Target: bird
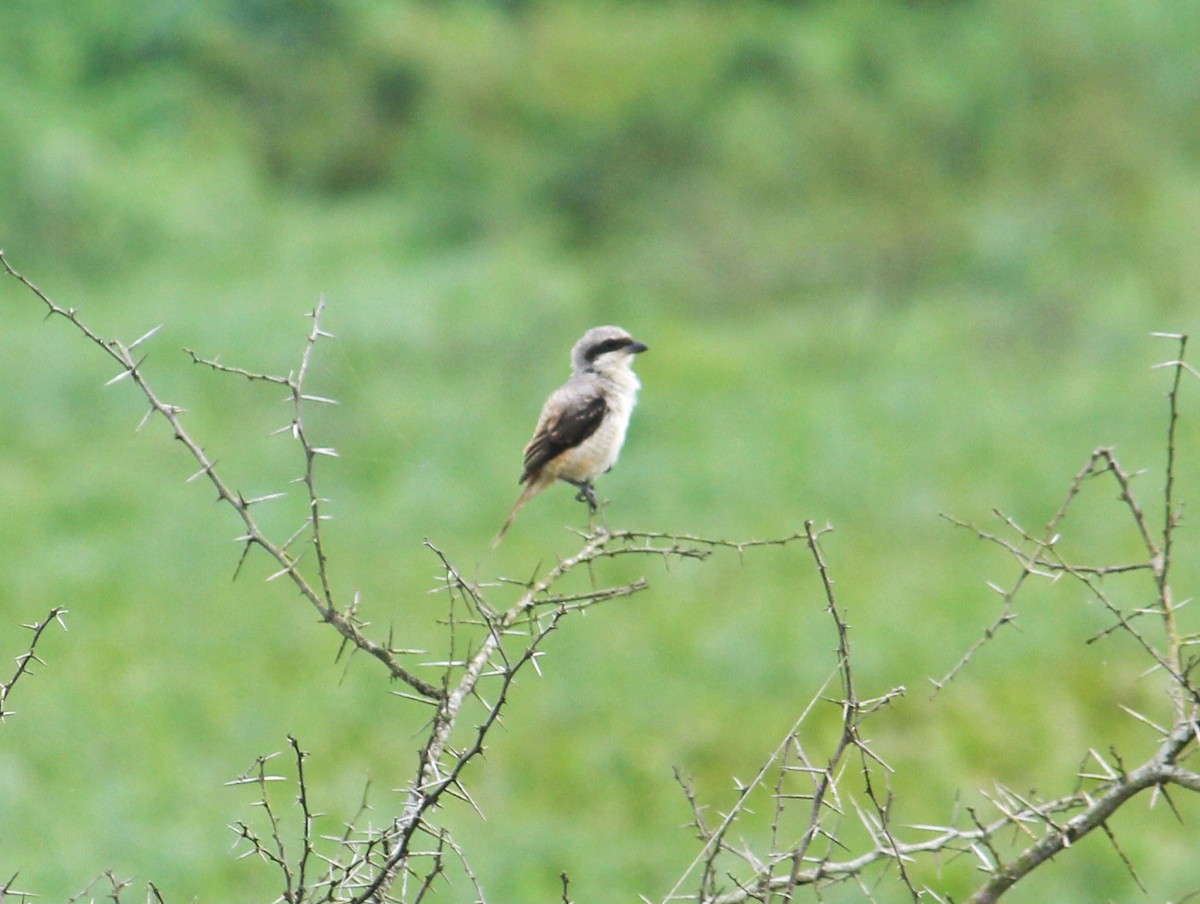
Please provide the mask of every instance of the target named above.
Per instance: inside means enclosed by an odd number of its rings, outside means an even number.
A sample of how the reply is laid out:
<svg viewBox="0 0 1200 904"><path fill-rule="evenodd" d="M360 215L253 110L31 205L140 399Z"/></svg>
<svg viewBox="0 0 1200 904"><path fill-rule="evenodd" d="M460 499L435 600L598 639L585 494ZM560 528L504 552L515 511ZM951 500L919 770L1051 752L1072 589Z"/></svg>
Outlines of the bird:
<svg viewBox="0 0 1200 904"><path fill-rule="evenodd" d="M559 479L577 488L576 500L586 502L593 514L598 507L592 480L613 468L623 445L640 384L631 367L634 356L648 350L648 345L634 339L624 328L608 325L591 328L576 342L571 352L572 377L549 396L542 409L532 437L524 449L524 468L518 482L525 486L492 544L497 546L524 504Z"/></svg>

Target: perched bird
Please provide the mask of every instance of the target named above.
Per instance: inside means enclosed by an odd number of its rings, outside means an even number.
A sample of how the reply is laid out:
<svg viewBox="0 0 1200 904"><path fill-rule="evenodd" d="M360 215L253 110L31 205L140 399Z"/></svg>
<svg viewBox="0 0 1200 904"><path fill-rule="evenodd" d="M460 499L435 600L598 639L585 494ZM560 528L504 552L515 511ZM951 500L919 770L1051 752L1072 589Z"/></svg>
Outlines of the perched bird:
<svg viewBox="0 0 1200 904"><path fill-rule="evenodd" d="M579 490L576 499L587 502L592 512L598 508L592 481L613 466L623 445L640 384L631 367L633 356L646 350L648 346L636 340L624 329L614 326L600 326L591 329L576 343L571 352L572 377L552 393L544 405L532 438L524 449L524 470L519 479L524 488L493 542L498 544L520 510L528 500L559 479L571 484Z"/></svg>

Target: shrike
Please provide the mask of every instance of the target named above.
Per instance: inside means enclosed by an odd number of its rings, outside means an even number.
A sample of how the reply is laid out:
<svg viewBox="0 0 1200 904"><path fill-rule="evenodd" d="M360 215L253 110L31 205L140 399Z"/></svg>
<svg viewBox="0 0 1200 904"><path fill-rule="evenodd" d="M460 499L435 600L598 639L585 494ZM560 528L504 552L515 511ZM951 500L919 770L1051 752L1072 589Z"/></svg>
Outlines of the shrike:
<svg viewBox="0 0 1200 904"><path fill-rule="evenodd" d="M498 544L519 511L528 500L559 479L578 488L577 500L587 502L592 513L598 508L592 481L613 466L623 445L640 384L631 367L633 356L647 350L647 345L635 340L625 329L614 326L600 326L591 329L576 343L571 352L572 377L552 393L543 407L532 438L524 449L524 470L518 482L526 485L493 542Z"/></svg>

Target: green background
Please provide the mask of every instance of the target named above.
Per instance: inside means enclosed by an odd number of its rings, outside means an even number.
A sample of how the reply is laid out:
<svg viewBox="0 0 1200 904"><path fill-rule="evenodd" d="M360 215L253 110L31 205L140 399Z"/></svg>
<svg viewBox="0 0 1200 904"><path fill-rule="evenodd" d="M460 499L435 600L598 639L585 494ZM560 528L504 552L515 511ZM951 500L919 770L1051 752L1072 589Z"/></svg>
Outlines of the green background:
<svg viewBox="0 0 1200 904"><path fill-rule="evenodd" d="M521 452L543 397L566 376L568 348L589 325L618 322L651 346L637 364L645 388L620 465L599 483L610 525L742 539L793 534L808 519L835 527L824 544L851 627L861 694L909 691L866 729L893 774L898 823L943 823L1002 782L1024 793L1066 794L1089 747L1140 763L1154 737L1117 704L1170 720L1145 658L1123 638L1085 644L1110 621L1077 587L1040 588L1019 600L1019 631L1005 631L934 701L927 691L1000 611L986 580L1010 584L1016 565L938 517L939 511L987 524L996 506L1036 531L1095 446L1114 444L1157 518L1168 373L1149 369L1176 351L1151 330L1194 330L1200 281L1200 6L1185 0L805 3L413 2L40 2L9 0L0 11L0 244L14 265L103 334L130 341L161 322L145 366L156 386L246 495L292 490L264 520L283 536L301 519L297 448L269 432L287 422L278 393L192 366L181 347L255 370L285 372L297 364L310 308L324 295L333 341L319 346L309 388L342 403L310 412L316 441L341 453L321 468L337 591L359 593L376 628L439 659L436 543L468 576L524 578L575 548L581 508L559 487L529 505L499 551L487 545L516 494ZM109 361L11 279L0 288L0 650L18 655L28 623L65 604L69 631L47 633L36 677L19 684L0 734L0 872L50 900L64 900L104 869L158 885L169 901L272 900L279 887L269 867L231 854L230 822L254 817L251 791L223 786L293 733L310 753L310 791L330 830L353 812L368 779L380 821L413 771L425 711L394 696L373 662L336 663L337 639L257 555L233 584L237 529L159 420L135 432L145 407ZM609 581L647 575L651 591L568 622L516 689L502 727L467 779L487 821L463 807L445 812L491 901L558 901L563 870L578 900L660 900L697 853L673 767L694 778L700 800L725 809L833 669L835 640L811 562L800 545L664 568L652 560L601 569ZM1113 826L1150 895L1143 897L1104 837L1089 837L1014 890L1011 900L1168 900L1196 891L1196 803L1174 795L1185 821L1137 799ZM1093 486L1065 541L1088 562L1136 558L1136 540L1108 484ZM915 876L960 899L979 875L965 860L921 865ZM1184 401L1180 496L1196 493L1196 404L1193 387ZM1185 529L1177 551L1181 599L1200 559ZM809 753L828 752L835 710L815 715ZM1133 581L1111 588L1127 606L1149 602L1149 587ZM440 898L469 900L461 883Z"/></svg>

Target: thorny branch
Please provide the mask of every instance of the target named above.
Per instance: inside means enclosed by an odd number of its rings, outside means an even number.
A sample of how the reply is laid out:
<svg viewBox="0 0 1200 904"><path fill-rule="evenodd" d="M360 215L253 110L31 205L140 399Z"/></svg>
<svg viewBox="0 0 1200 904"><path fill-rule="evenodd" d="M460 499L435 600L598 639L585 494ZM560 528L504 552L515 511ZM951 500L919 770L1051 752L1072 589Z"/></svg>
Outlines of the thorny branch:
<svg viewBox="0 0 1200 904"><path fill-rule="evenodd" d="M898 843L892 834L888 810L876 794L871 774L877 768L890 769L871 749L860 731L863 720L905 693L904 687L896 687L876 699L859 698L853 670L849 628L834 591L834 582L819 541L828 528L818 530L808 521L803 535L821 580L828 614L833 622L837 639L835 670L806 706L785 737L749 783L739 788L738 800L716 827L709 829L690 783L678 776L694 812L693 823L704 846L662 901L695 900L713 904L768 899L791 900L797 889L829 876L843 877L857 874L862 867L843 873L829 856L838 843L832 822L840 821L845 810L838 786L846 774L848 754L858 752L860 769L874 813L872 817L859 811L878 847L862 866L888 856L900 860ZM751 796L773 776L774 814L770 829L773 845L765 856L735 846L727 839L734 822L751 810ZM809 718L820 703L831 703L840 709L840 729L832 751L821 765L807 754L801 735ZM785 810L795 801L807 801L807 817L798 840L790 847L783 843ZM746 862L753 872L749 879L735 880L732 873L717 866L723 855ZM692 896L679 894L683 885L698 867L700 871L699 891ZM823 697L828 687L836 678L841 684L841 697L831 700ZM818 838L830 843L818 857L809 854ZM788 791L797 776L809 783L805 791ZM722 892L718 884L723 875L736 886L735 890ZM901 869L901 880L911 888L911 883Z"/></svg>
<svg viewBox="0 0 1200 904"><path fill-rule="evenodd" d="M647 588L646 580L566 594L556 592L556 585L577 569L588 573L593 564L605 559L633 555L689 559L704 558L718 547L741 551L761 545L780 545L784 540L737 542L658 533L618 530L584 535L582 549L559 562L542 577L527 582L517 600L501 611L487 602L480 586L469 583L435 546L428 544L445 567L445 587L467 604L472 619L452 623L452 633L465 624L481 625L484 632L467 658L450 662L449 667L458 669L457 680L437 705L427 740L420 753L417 779L408 789L404 812L389 829L396 847L375 880L352 899L356 903L376 900L411 856L409 841L444 794L465 793L461 780L466 766L484 750L486 736L499 717L516 676L525 665L536 662L542 643L566 615L606 600L635 594ZM450 749L450 741L465 703L472 698L483 699L481 683L485 677L497 680L482 720L461 750ZM505 638L519 636L519 652L514 654L505 647Z"/></svg>
<svg viewBox="0 0 1200 904"><path fill-rule="evenodd" d="M1162 366L1174 369L1168 400L1167 452L1163 488L1163 523L1156 528L1134 489L1135 474L1125 469L1111 448L1098 448L1072 480L1063 503L1037 535L1023 529L1012 517L995 513L1014 540L949 517L951 522L998 546L1017 561L1020 571L1009 587L990 586L1003 597L999 615L942 679L932 681L936 692L945 688L1016 615L1017 596L1035 579L1078 581L1113 619L1113 626L1090 641L1116 631L1128 634L1166 679L1173 721L1163 728L1142 714L1126 710L1158 733L1157 750L1136 768L1126 768L1115 751L1108 759L1092 749L1087 756L1097 767L1079 774L1079 786L1070 794L1044 801L999 785L986 797L998 815L989 821L967 807L968 824L894 826L890 793L879 790L889 771L861 732L865 718L904 691L898 687L873 702L859 699L851 663L849 632L817 534L808 524L806 535L838 637L834 678L841 679L841 699L825 701L820 690L748 786L740 787L736 804L715 825L705 815L692 783L679 775L703 849L662 901L694 900L711 904L735 904L746 901L791 901L802 886L821 900L821 886L854 881L868 900L888 867L913 899L949 900L937 888L917 880L911 866L919 857L971 858L986 877L967 900L973 904L993 904L1018 881L1092 831L1103 830L1135 882L1141 884L1108 821L1117 810L1145 790L1164 797L1168 785L1200 792L1200 774L1182 765L1183 758L1200 746L1200 694L1193 676L1200 657L1186 652L1200 646L1200 636L1182 632L1171 577L1173 543L1180 518L1176 497L1180 384L1184 373L1199 375L1184 359L1186 336L1168 335L1178 342L1178 356ZM1066 559L1059 547L1073 503L1095 477L1116 482L1118 502L1143 549L1143 560L1110 564L1078 564ZM751 792L773 780L774 810L765 851L730 842L731 827L751 813ZM818 701L841 707L841 730L826 758L814 756L805 737L814 731L808 724ZM1151 576L1156 598L1154 606L1123 606L1103 579L1140 574ZM785 812L800 801L806 806L794 842L787 841ZM853 807L869 842L863 846L847 835L844 816ZM868 808L861 807L847 788L851 774L859 777ZM844 762L848 752L859 752L859 769L848 771ZM684 895L680 890L693 873L698 880L698 891ZM789 790L794 775L807 778L808 790ZM1158 631L1142 623L1157 616Z"/></svg>
<svg viewBox="0 0 1200 904"><path fill-rule="evenodd" d="M101 897L115 904L121 904L124 894L131 889L133 881L118 879L112 870L106 870L79 893L68 900L67 904L92 904ZM146 904L163 904L164 900L159 890L153 883L149 883L145 895Z"/></svg>
<svg viewBox="0 0 1200 904"><path fill-rule="evenodd" d="M8 698L18 681L31 673L32 662L42 663L37 654L37 648L45 630L52 623L57 622L65 631L66 627L64 617L68 611L62 607L52 608L43 620L23 626L33 633L24 652L16 657L16 669L8 680L0 683L0 722L13 713L5 708Z"/></svg>
<svg viewBox="0 0 1200 904"><path fill-rule="evenodd" d="M234 784L257 786L267 825L261 830L240 822L234 828L248 855L256 856L281 871L284 901L419 901L445 871L446 852L453 853L483 900L465 857L447 833L431 823L430 815L448 794L475 806L464 784L465 769L483 752L489 732L497 724L516 676L539 657L544 640L567 616L597 604L644 591L646 579L606 586L596 581L596 563L636 555L668 560L702 559L721 549L742 554L756 546L785 544L799 538L738 542L659 532L608 531L581 534L581 549L527 582L505 580L487 587L471 584L436 546L427 544L444 568L443 590L449 594L448 659L424 665L442 668L440 684L422 679L400 663L398 656L413 652L367 638L356 615L358 598L343 606L335 598L323 536L324 513L316 475L317 458L337 456L335 449L314 445L305 426L305 406L334 401L308 392L306 381L318 341L331 337L322 327L323 299L310 314L312 322L298 368L285 376L250 371L187 351L193 362L224 374L286 389L292 416L281 432L289 432L303 452L303 483L309 505L304 525L282 543L267 536L255 517L254 507L282 494L247 499L227 483L218 465L183 425L181 408L162 400L153 389L136 351L159 330L155 328L130 344L102 337L82 320L77 309L61 307L12 267L0 251L4 271L38 297L50 315L62 317L122 367L114 382L128 377L150 404L145 420L159 414L201 468L191 479L204 477L242 521L242 561L253 546L264 550L280 568L271 578L286 577L351 646L376 658L409 689L399 695L434 707L413 779L405 790L400 814L380 828L361 830L351 824L333 841L317 836L301 746L291 738L301 820L298 839L289 834L267 786L284 778L267 773L268 756ZM309 577L291 546L304 537L315 552L314 577ZM472 729L460 724L469 701L477 701L484 713ZM586 589L564 589L566 579L578 570L589 578ZM517 598L500 606L494 597L516 586ZM320 878L314 872L318 861L327 864ZM418 839L434 840L432 850L417 843Z"/></svg>
<svg viewBox="0 0 1200 904"><path fill-rule="evenodd" d="M235 511L243 524L245 549L256 546L265 551L280 567L268 580L286 576L319 613L323 621L333 626L347 642L383 663L393 678L401 681L420 694L434 700L442 694L437 687L403 667L394 650L369 638L354 615L353 604L341 610L334 602L320 531L322 501L315 486L314 463L317 457L337 454L330 449L313 446L305 433L301 403L330 401L306 392L304 382L316 341L331 336L320 327L323 301L309 314L313 322L298 371L285 377L255 374L195 358L213 368L288 387L294 414L288 427L302 448L305 460L304 481L309 497L309 515L305 525L317 557L317 585L312 584L299 567L300 558L287 550L297 535L278 543L263 532L252 509L255 505L277 498L278 494L248 499L225 482L215 462L186 428L181 417L183 409L160 398L150 384L142 366L146 356L135 357L135 352L161 328L157 326L129 344L101 337L79 317L79 309L60 307L32 282L12 268L1 250L0 261L6 274L21 283L42 301L51 316L61 316L120 365L121 370L109 385L129 377L151 406L141 424L156 413L166 420L176 438L201 467L190 479L205 478L216 491L218 500Z"/></svg>
<svg viewBox="0 0 1200 904"><path fill-rule="evenodd" d="M717 548L746 549L776 541L740 543L628 531L609 531L584 536L582 548L538 577L520 584L520 594L504 608L495 604L495 594L516 582L504 581L485 586L470 583L435 544L426 544L444 567L442 590L451 596L448 610L449 658L441 663L445 691L433 715L418 756L416 775L405 791L402 812L385 827L362 832L350 825L326 853L325 841L311 832L310 796L304 786L303 755L295 745L297 803L303 814L301 838L291 843L299 852L291 854L266 783L283 779L265 772L266 757L234 784L256 785L267 825L260 831L240 822L234 828L247 851L280 869L285 886L284 901L300 901L302 885L296 881L306 859L327 863L326 873L308 883L308 900L364 902L419 901L445 872L448 851L466 874L480 901L486 900L465 855L445 830L433 824L432 815L448 796L476 806L466 787L466 770L485 751L490 732L498 724L517 676L537 659L546 638L570 615L596 604L638 593L648 586L644 579L617 585L594 585L587 591L562 592L557 588L574 572L590 576L593 563L637 550L656 557L703 558ZM482 707L476 723L468 729L462 717L470 700ZM470 651L463 656L454 652L461 645Z"/></svg>
<svg viewBox="0 0 1200 904"><path fill-rule="evenodd" d="M1036 536L1008 516L996 513L1011 538L950 519L1012 556L1021 570L1008 588L992 585L1004 600L999 615L934 688L941 691L1015 618L1018 595L1037 578L1074 580L1103 605L1113 624L1089 643L1118 631L1131 636L1168 683L1172 717L1160 729L1150 717L1128 711L1160 734L1155 752L1135 768L1126 768L1115 750L1108 758L1089 750L1094 769L1082 772L1072 793L1046 800L998 785L985 797L997 814L988 818L971 806L947 825L896 825L889 767L863 732L867 719L905 693L899 686L872 698L861 695L853 665L850 627L820 541L827 528L767 541L738 542L656 532L590 530L580 533L580 550L532 580L474 584L433 543L426 544L442 566L447 605L447 657L424 666L441 668L440 683L425 680L400 663L407 651L366 637L357 615L357 598L342 606L335 597L323 540L324 500L318 492L316 461L337 453L310 441L304 422L304 406L334 401L308 392L306 382L317 341L331 337L320 325L324 302L317 304L298 369L285 376L257 373L188 352L194 362L221 373L286 388L292 411L286 430L303 450L302 482L309 505L303 526L281 543L261 531L252 508L276 495L247 499L224 482L216 463L184 428L180 408L156 396L135 353L158 328L127 344L103 338L81 320L77 309L59 307L0 256L5 271L121 366L112 383L128 377L150 404L145 420L159 414L201 468L193 478L203 477L242 521L242 561L254 546L264 550L289 580L351 648L369 653L409 689L397 694L433 707L412 779L403 790L398 815L364 827L368 797L338 833L319 832L300 744L290 736L294 779L270 773L264 756L236 784L256 787L263 825L235 824L243 856L258 857L281 874L284 902L422 902L455 864L481 903L486 897L463 851L432 816L448 796L477 808L465 785L469 766L483 754L519 674L536 663L547 637L575 612L646 589L645 579L607 586L595 580L597 562L633 555L672 561L805 540L836 636L835 666L780 742L725 814L708 817L691 782L679 775L702 849L662 901L692 900L720 904L748 901L791 901L805 888L821 900L823 886L852 881L868 900L888 873L914 899L947 900L914 865L922 858L970 858L986 876L968 900L995 903L1012 885L1092 831L1103 830L1131 875L1134 866L1117 844L1109 818L1142 790L1164 795L1168 785L1200 793L1200 774L1182 765L1200 738L1200 694L1194 681L1198 635L1183 633L1171 578L1175 532L1181 515L1176 493L1179 398L1183 374L1198 373L1184 361L1187 339L1179 335L1177 358L1160 366L1172 368L1162 526L1155 525L1135 492L1136 474L1125 469L1111 448L1098 448L1075 476L1059 509ZM1076 564L1060 552L1060 540L1074 502L1093 478L1115 480L1120 504L1144 550L1144 559L1106 564ZM1152 606L1125 606L1104 580L1149 573L1156 595ZM761 793L769 795L766 851L732 834ZM13 686L27 672L43 629L63 613L56 609L40 624L11 681L0 686L0 717ZM824 755L812 716L835 711L838 730ZM291 780L297 789L289 815L272 800L270 785ZM303 538L314 551L311 577L291 547ZM108 897L117 902L128 885L106 872ZM577 571L591 579L586 589L570 586L567 579ZM16 895L14 877L0 887L0 897ZM568 878L562 874L562 901L570 901ZM147 900L163 900L151 884ZM91 896L99 879L75 900Z"/></svg>
<svg viewBox="0 0 1200 904"><path fill-rule="evenodd" d="M1099 786L1089 792L1078 813L1062 825L1049 824L1038 839L1006 862L993 864L990 877L969 900L975 904L992 904L1012 885L1085 834L1101 826L1113 838L1107 819L1126 801L1143 790L1154 788L1156 793L1172 783L1193 791L1200 787L1200 775L1180 767L1180 760L1200 739L1200 693L1192 677L1198 657L1184 658L1184 649L1196 639L1181 632L1174 590L1170 578L1179 512L1175 494L1178 458L1177 430L1181 381L1185 373L1197 374L1185 360L1188 336L1179 334L1155 334L1178 343L1177 357L1156 367L1172 369L1172 380L1168 395L1168 419L1162 500L1164 521L1156 531L1134 491L1134 475L1123 468L1112 448L1098 448L1072 483L1066 499L1045 531L1046 540L1027 552L1019 545L1000 543L1021 565L1023 577L1030 574L1066 575L1082 584L1116 620L1107 633L1118 630L1130 635L1153 662L1152 667L1167 674L1173 721L1169 730L1164 730L1157 750L1144 764L1130 771L1105 765ZM1110 474L1119 487L1119 500L1144 549L1146 560L1118 570L1070 565L1057 551L1058 527L1087 479ZM1125 609L1099 583L1106 573L1150 571L1157 598L1155 606ZM1134 621L1145 615L1158 615L1161 624L1157 639L1135 626ZM1149 719L1127 709L1132 715L1153 726ZM1028 534L1018 531L1022 543L1029 540ZM983 539L995 539L983 531L976 531ZM1122 861L1133 871L1122 853Z"/></svg>

